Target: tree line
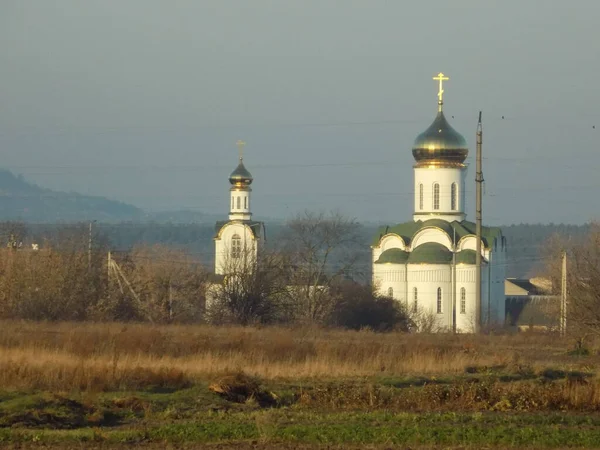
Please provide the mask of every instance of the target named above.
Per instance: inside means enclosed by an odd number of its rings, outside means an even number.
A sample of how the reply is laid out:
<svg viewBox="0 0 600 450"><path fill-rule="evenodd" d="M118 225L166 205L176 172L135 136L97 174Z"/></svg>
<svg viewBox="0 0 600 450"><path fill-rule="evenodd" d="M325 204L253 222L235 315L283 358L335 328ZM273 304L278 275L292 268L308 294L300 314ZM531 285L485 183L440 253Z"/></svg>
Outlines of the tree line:
<svg viewBox="0 0 600 450"><path fill-rule="evenodd" d="M130 249L135 246L159 244L177 248L184 248L191 254L197 255L208 267L214 263L214 245L212 239L215 233L214 223L148 223L124 222L122 223L97 223L93 226L100 231L104 237L109 240L113 249ZM507 226L501 226L503 234L507 237L508 248L507 255L508 260L506 276L519 278L539 275L544 269L544 262L540 257L542 249L547 239L556 234L567 237L577 238L586 235L590 229L588 225L538 224L518 224ZM359 259L356 264L357 270L366 273L370 271L371 257L369 246L380 224L364 222L360 228ZM54 235L65 225L44 223L46 224L27 224L29 238L42 240L49 236ZM266 225L269 242L276 242L285 231L287 223L280 221L269 221Z"/></svg>
<svg viewBox="0 0 600 450"><path fill-rule="evenodd" d="M271 324L313 324L357 329L368 327L376 330L407 329L417 326L418 321L393 299L378 295L367 281L370 277L359 265L364 230L358 223L337 213L328 214L304 212L283 224L277 240L267 243L252 262L242 267L230 267L226 277L216 277L210 263L183 248L164 244L137 244L126 250L111 252L111 241L97 228L91 232L89 224L54 226L47 233L31 235L27 225L16 222L0 223L0 233L7 245L0 250L0 319L48 320L144 321L155 323Z"/></svg>

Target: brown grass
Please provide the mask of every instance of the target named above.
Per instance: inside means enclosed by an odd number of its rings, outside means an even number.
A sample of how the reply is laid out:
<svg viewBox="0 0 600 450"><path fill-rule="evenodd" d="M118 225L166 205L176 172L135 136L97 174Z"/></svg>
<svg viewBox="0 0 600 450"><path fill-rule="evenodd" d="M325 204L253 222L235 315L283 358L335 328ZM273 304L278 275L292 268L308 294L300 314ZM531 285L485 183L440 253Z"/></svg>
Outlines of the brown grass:
<svg viewBox="0 0 600 450"><path fill-rule="evenodd" d="M596 412L600 410L600 385L596 380L583 384L576 384L562 381L541 383L536 380L508 383L489 380L475 382L471 380L459 381L449 384L430 384L417 388L397 389L390 387L366 383L330 383L323 386L314 386L303 389L299 394L298 402L303 405L323 409L343 409L362 410L360 409L399 411L452 411L456 412L477 411L580 411Z"/></svg>
<svg viewBox="0 0 600 450"><path fill-rule="evenodd" d="M155 387L166 389L178 389L199 380L210 380L219 375L240 371L266 379L281 379L294 380L312 378L339 379L354 377L462 374L467 367L495 366L505 364L525 364L535 367L554 366L580 369L581 363L566 356L569 344L552 336L536 335L492 336L412 335L396 333L381 334L365 331L358 332L304 328L293 329L192 326L167 326L73 323L0 322L0 385L4 388L96 391ZM586 364L597 364L597 356L586 359Z"/></svg>

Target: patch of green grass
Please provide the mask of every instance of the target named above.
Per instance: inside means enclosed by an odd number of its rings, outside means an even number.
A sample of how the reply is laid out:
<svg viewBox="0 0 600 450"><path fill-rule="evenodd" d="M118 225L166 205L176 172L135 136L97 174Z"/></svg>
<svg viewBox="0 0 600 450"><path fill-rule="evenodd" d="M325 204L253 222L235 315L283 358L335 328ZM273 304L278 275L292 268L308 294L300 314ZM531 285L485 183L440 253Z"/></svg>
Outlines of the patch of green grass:
<svg viewBox="0 0 600 450"><path fill-rule="evenodd" d="M499 368L442 377L397 377L338 380L309 380L298 382L273 381L262 384L260 388L274 393L278 403L267 408L251 396L242 402L231 401L210 390L208 382L201 382L191 387L170 392L147 391L62 394L0 392L0 442L17 446L33 444L56 445L139 445L169 443L179 446L198 444L246 443L255 442L260 444L355 447L393 445L416 447L429 446L476 448L494 446L505 448L532 446L536 448L585 447L600 447L600 417L596 403L583 401L595 386L585 379L593 374L554 369L535 372L535 379L520 379L527 370ZM581 398L570 404L570 397L561 397L563 391L576 393ZM501 377L513 373L517 379L499 383Z"/></svg>
<svg viewBox="0 0 600 450"><path fill-rule="evenodd" d="M406 413L392 414L383 412L365 413L339 413L325 414L282 409L247 413L219 414L207 414L199 421L159 425L150 427L103 431L100 435L95 429L71 430L0 430L0 442L32 442L47 443L66 442L145 443L156 442L189 443L226 442L255 440L262 442L286 442L310 444L370 444L467 446L500 446L504 448L531 446L536 448L585 447L596 447L600 445L600 419L583 416L545 415L511 415L495 413L455 414L410 414ZM265 428L264 423L274 425Z"/></svg>

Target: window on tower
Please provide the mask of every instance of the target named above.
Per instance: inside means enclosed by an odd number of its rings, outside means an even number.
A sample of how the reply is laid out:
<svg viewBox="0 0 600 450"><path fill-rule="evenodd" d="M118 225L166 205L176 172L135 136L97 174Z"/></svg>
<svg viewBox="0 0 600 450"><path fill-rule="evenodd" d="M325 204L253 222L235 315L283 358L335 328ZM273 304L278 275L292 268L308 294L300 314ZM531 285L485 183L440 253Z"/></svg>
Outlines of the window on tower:
<svg viewBox="0 0 600 450"><path fill-rule="evenodd" d="M248 197L244 197L244 209L248 209Z"/></svg>
<svg viewBox="0 0 600 450"><path fill-rule="evenodd" d="M237 209L241 209L241 197L238 196L237 199Z"/></svg>
<svg viewBox="0 0 600 450"><path fill-rule="evenodd" d="M440 188L438 183L435 183L433 187L433 209L435 210L439 210L440 206Z"/></svg>
<svg viewBox="0 0 600 450"><path fill-rule="evenodd" d="M460 314L466 314L466 289L463 287L460 292Z"/></svg>
<svg viewBox="0 0 600 450"><path fill-rule="evenodd" d="M420 184L419 187L419 209L422 210L423 210L424 196L423 188L423 184Z"/></svg>
<svg viewBox="0 0 600 450"><path fill-rule="evenodd" d="M451 210L456 210L457 208L457 185L456 183L452 183L451 188Z"/></svg>
<svg viewBox="0 0 600 450"><path fill-rule="evenodd" d="M241 238L238 234L234 234L232 238L231 245L231 257L237 259L241 257L242 250L241 239Z"/></svg>
<svg viewBox="0 0 600 450"><path fill-rule="evenodd" d="M231 201L231 210L233 210L235 206L235 197L232 196Z"/></svg>
<svg viewBox="0 0 600 450"><path fill-rule="evenodd" d="M437 313L440 314L442 313L442 290L440 286L437 290Z"/></svg>

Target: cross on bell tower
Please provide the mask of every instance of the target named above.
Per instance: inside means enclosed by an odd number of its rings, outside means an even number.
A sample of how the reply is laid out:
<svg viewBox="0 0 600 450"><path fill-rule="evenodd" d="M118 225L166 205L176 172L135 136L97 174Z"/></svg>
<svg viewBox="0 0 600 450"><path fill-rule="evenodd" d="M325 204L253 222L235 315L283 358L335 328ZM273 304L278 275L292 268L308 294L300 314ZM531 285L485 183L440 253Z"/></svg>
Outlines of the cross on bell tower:
<svg viewBox="0 0 600 450"><path fill-rule="evenodd" d="M242 161L243 159L243 153L246 142L242 140L238 140L236 143L236 144L238 148L239 156L239 160Z"/></svg>

